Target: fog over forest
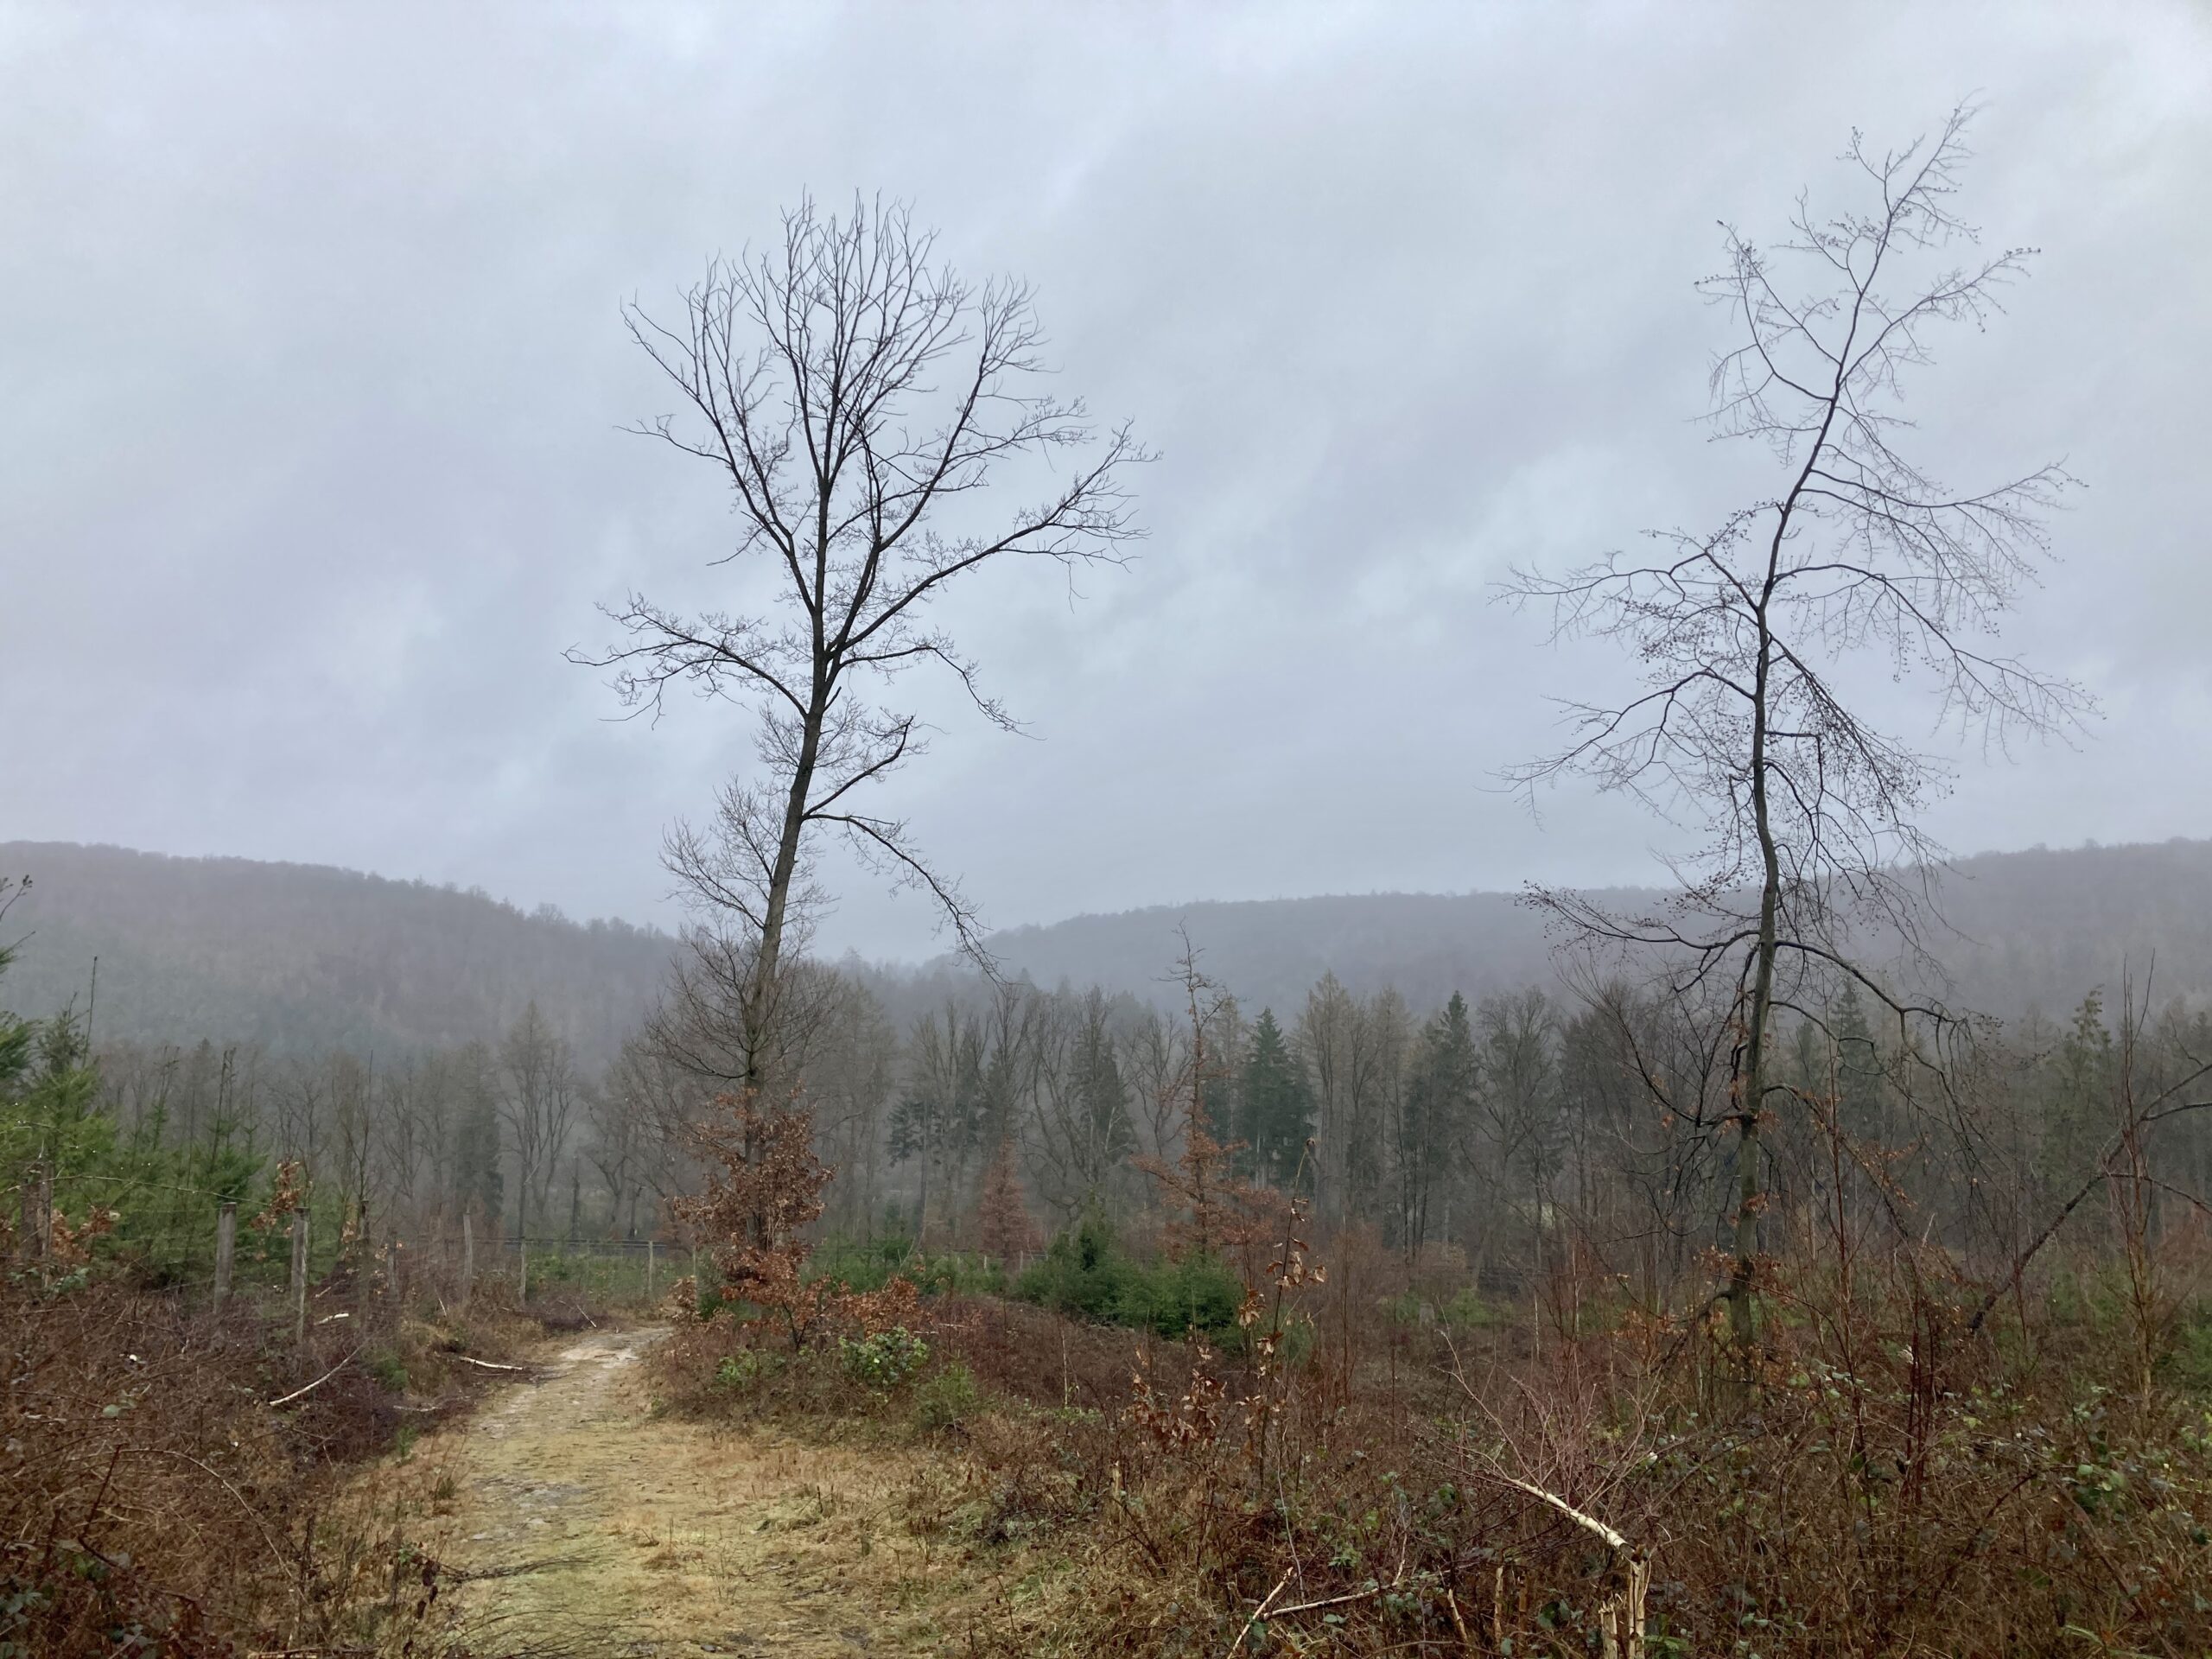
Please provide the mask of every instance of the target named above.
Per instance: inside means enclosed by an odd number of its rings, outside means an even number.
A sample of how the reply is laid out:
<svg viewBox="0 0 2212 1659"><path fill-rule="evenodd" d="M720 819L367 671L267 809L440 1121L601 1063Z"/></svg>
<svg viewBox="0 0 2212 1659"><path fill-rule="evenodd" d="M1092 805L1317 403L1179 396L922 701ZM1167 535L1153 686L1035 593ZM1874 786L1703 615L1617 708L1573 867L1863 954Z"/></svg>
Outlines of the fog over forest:
<svg viewBox="0 0 2212 1659"><path fill-rule="evenodd" d="M0 5L0 1655L798 1652L1828 1655L2212 1652L2212 592L2199 498L2212 334L2212 13L2199 6L850 5Z"/></svg>

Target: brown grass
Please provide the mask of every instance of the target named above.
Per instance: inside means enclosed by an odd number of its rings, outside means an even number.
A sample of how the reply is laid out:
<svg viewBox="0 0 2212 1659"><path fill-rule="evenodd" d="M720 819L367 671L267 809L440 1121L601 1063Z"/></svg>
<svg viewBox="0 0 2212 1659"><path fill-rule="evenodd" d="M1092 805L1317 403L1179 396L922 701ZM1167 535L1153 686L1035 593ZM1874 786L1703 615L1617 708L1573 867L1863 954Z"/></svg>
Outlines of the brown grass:
<svg viewBox="0 0 2212 1659"><path fill-rule="evenodd" d="M404 1448L424 1427L465 1411L498 1377L459 1361L459 1350L496 1360L537 1326L482 1299L465 1325L334 1290L316 1302L316 1320L345 1308L296 1349L282 1312L240 1297L219 1319L115 1276L49 1287L28 1271L0 1283L0 1652L56 1656L138 1652L184 1656L334 1646L365 1651L404 1644L406 1622L435 1588L435 1573L414 1538L429 1476L403 1463L365 1481L354 1472L375 1455ZM287 1406L270 1403L312 1382L316 1386Z"/></svg>
<svg viewBox="0 0 2212 1659"><path fill-rule="evenodd" d="M2114 1306L2037 1304L2027 1327L1967 1335L1971 1295L1929 1256L1859 1262L1848 1296L1823 1272L1776 1270L1764 1346L1749 1375L1705 1319L1661 1319L1586 1294L1565 1316L1556 1298L1474 1332L1385 1316L1394 1283L1382 1267L1301 1295L1294 1363L1277 1371L983 1298L932 1305L931 1373L964 1365L984 1400L953 1429L920 1426L912 1382L889 1394L858 1388L825 1351L715 1381L747 1338L725 1321L683 1332L658 1362L656 1383L677 1410L927 1444L933 1466L913 1487L907 1523L964 1575L965 1647L976 1652L1192 1653L1597 1653L1601 1628L1646 1564L1645 1652L1808 1655L2204 1652L2212 1646L2212 1429L2202 1401L2167 1377L2146 1390ZM1624 1536L1618 1550L1559 1504Z"/></svg>

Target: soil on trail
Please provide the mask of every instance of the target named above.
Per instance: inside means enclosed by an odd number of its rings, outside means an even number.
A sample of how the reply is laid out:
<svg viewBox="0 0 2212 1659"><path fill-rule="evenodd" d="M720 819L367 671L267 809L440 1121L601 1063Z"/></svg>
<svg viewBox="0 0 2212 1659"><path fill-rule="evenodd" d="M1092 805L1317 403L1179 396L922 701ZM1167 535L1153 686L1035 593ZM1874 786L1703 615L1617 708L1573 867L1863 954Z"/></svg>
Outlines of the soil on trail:
<svg viewBox="0 0 2212 1659"><path fill-rule="evenodd" d="M507 1388L476 1415L417 1450L442 1465L445 1516L435 1553L463 1581L441 1597L440 1616L475 1655L539 1658L763 1653L804 1656L930 1651L942 1641L928 1554L895 1522L894 1510L916 1472L914 1455L881 1448L808 1445L765 1431L725 1432L652 1414L639 1359L664 1330L600 1332L550 1346L537 1359L537 1379Z"/></svg>

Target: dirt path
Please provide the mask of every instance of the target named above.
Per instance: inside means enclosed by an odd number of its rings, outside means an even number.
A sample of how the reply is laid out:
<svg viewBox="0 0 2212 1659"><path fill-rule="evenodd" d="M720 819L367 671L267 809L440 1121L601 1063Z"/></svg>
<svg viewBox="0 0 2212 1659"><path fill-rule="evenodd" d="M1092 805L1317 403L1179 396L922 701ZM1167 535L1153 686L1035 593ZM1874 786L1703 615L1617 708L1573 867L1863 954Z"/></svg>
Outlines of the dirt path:
<svg viewBox="0 0 2212 1659"><path fill-rule="evenodd" d="M474 1655L486 1656L687 1656L702 1653L839 1655L930 1651L940 1638L929 1554L898 1524L898 1510L916 1474L916 1458L883 1449L809 1446L766 1432L727 1433L652 1415L642 1383L641 1355L664 1331L596 1333L548 1348L540 1380L512 1385L467 1422L425 1442L416 1453L439 1466L445 1515L437 1554L467 1579L441 1599Z"/></svg>

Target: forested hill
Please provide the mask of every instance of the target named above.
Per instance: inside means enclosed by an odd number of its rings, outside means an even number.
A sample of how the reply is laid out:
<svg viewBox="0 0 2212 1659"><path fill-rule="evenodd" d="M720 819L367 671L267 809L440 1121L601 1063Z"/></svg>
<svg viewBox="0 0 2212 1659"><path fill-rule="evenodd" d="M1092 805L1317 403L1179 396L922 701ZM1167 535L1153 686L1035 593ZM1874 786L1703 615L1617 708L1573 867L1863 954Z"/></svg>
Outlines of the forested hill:
<svg viewBox="0 0 2212 1659"><path fill-rule="evenodd" d="M667 935L618 923L575 924L547 909L531 915L482 894L326 868L226 858L177 858L105 847L0 842L0 874L33 883L0 925L0 941L22 944L0 989L0 1004L34 1016L86 1004L92 959L99 958L96 1037L108 1040L258 1042L276 1052L409 1052L499 1036L532 1000L586 1058L607 1058L636 1024L659 983L673 945Z"/></svg>
<svg viewBox="0 0 2212 1659"><path fill-rule="evenodd" d="M1003 931L991 943L1008 968L1049 986L1064 978L1157 999L1179 950L1179 925L1202 950L1202 966L1249 1007L1294 1008L1325 969L1360 993L1394 984L1417 1008L1437 1005L1457 988L1471 997L1551 979L1551 946L1541 918L1509 894L1383 894L1164 906ZM1943 888L1945 913L1962 937L1930 941L1953 978L1958 1005L2012 1018L2032 1008L2061 1014L2100 985L2115 1002L2124 967L2139 982L2156 957L2154 997L2212 1003L2212 841L2176 839L2164 843L1984 855L1961 861Z"/></svg>
<svg viewBox="0 0 2212 1659"><path fill-rule="evenodd" d="M481 894L312 866L163 856L102 847L0 842L0 874L30 876L34 885L0 925L0 939L23 944L0 988L0 1004L35 1016L86 1003L92 957L100 958L97 1034L107 1039L257 1041L277 1052L409 1051L499 1036L532 998L588 1061L608 1058L652 1000L674 946L667 934L614 922L579 925L547 910L531 915ZM1163 1000L1185 925L1207 970L1249 1007L1293 1010L1325 971L1361 993L1393 983L1418 1007L1551 980L1551 944L1540 919L1508 894L1350 896L1166 906L1003 931L993 942L1008 968L1050 988L1064 980ZM2212 841L1990 855L1963 861L1947 888L1948 913L1966 938L1942 943L1961 1004L2005 1015L2063 1013L2099 985L2116 995L2124 963L2139 980L2156 956L2156 996L2212 1003ZM943 966L876 978L892 1013L905 1015L966 975Z"/></svg>

